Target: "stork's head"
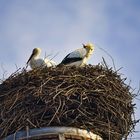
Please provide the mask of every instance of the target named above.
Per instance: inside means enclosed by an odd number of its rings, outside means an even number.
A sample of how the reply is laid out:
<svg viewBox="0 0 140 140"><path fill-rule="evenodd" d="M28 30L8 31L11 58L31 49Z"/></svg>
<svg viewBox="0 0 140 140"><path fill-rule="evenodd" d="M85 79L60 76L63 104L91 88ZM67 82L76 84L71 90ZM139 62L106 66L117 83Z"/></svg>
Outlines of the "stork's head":
<svg viewBox="0 0 140 140"><path fill-rule="evenodd" d="M27 65L31 59L39 56L41 52L41 49L39 48L34 48L30 57L27 62Z"/></svg>
<svg viewBox="0 0 140 140"><path fill-rule="evenodd" d="M86 43L88 44L83 44L83 46L87 51L88 52L92 53L94 51L94 47L92 43Z"/></svg>
<svg viewBox="0 0 140 140"><path fill-rule="evenodd" d="M40 55L41 51L41 49L39 48L34 48L32 53L35 57L36 56Z"/></svg>

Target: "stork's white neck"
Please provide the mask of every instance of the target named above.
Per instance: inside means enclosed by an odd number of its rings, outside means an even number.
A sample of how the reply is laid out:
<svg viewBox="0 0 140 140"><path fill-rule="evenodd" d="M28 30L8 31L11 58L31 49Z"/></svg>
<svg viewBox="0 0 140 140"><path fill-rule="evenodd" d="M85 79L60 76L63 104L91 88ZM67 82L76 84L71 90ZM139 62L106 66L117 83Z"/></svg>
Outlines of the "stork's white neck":
<svg viewBox="0 0 140 140"><path fill-rule="evenodd" d="M38 54L34 54L32 58L33 60L34 58L34 60L39 58L40 54L41 53L36 53Z"/></svg>

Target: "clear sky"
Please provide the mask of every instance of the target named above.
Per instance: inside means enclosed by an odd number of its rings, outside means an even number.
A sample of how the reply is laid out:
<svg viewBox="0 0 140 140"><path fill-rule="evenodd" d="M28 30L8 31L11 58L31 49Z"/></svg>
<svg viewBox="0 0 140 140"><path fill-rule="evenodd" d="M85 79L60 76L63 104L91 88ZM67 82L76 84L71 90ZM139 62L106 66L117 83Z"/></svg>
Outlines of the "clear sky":
<svg viewBox="0 0 140 140"><path fill-rule="evenodd" d="M106 50L114 59L116 68L124 67L119 71L127 78L127 82L131 81L131 87L136 88L135 93L138 89L140 84L140 45L140 0L0 0L0 68L0 78L6 77L16 70L17 68L24 67L27 60L31 53L33 48L38 47L42 48L42 57L44 57L46 53L51 58L58 53L58 55L54 59L58 64L63 59L66 54L82 46L82 43L91 42L95 44L95 51L89 62L94 65L100 63L103 56L111 67L112 65L112 61L106 53L99 49L100 47ZM140 100L135 100L137 105L136 114L136 118L139 119L140 117ZM140 137L140 132L138 132L132 137ZM136 128L136 131L140 131L140 125L139 123Z"/></svg>

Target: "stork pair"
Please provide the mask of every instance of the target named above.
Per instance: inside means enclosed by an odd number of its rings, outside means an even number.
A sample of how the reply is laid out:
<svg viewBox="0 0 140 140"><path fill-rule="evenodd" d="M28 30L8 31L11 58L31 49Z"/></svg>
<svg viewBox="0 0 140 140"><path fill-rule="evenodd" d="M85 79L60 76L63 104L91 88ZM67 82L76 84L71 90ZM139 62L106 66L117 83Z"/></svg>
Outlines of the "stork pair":
<svg viewBox="0 0 140 140"><path fill-rule="evenodd" d="M83 47L72 52L67 55L58 66L62 65L71 66L78 66L80 67L86 65L87 61L90 57L94 50L94 46L90 43L86 44L83 44ZM50 67L55 67L56 65L56 63L54 61L50 60L47 58L43 59L39 58L41 51L41 49L39 48L34 48L32 53L28 61L27 60L27 65L29 64L32 69L34 69L40 67L45 67L43 66Z"/></svg>

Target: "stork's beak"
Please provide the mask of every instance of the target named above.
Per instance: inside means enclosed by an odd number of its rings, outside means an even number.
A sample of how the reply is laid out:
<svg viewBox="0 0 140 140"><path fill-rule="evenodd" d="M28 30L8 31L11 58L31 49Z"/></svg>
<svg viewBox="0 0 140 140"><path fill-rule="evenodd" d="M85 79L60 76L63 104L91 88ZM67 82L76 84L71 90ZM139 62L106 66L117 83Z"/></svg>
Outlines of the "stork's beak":
<svg viewBox="0 0 140 140"><path fill-rule="evenodd" d="M26 64L28 65L29 62L32 58L34 54L35 53L32 53L28 60Z"/></svg>
<svg viewBox="0 0 140 140"><path fill-rule="evenodd" d="M85 47L86 49L86 45L84 44L82 44L84 49Z"/></svg>

